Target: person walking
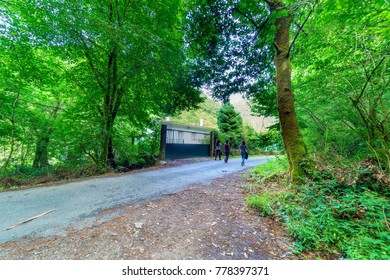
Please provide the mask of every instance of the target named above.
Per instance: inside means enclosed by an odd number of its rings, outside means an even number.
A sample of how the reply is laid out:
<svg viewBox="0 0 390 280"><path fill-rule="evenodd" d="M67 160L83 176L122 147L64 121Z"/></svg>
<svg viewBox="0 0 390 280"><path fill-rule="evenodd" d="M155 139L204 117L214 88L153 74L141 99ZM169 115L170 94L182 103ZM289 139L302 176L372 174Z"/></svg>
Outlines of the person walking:
<svg viewBox="0 0 390 280"><path fill-rule="evenodd" d="M245 165L245 161L247 158L248 150L245 142L244 139L239 147L240 152L242 159L241 166L244 166Z"/></svg>
<svg viewBox="0 0 390 280"><path fill-rule="evenodd" d="M220 140L217 140L216 144L215 153L215 159L216 161L217 157L219 157L219 161L220 159L221 161L222 151Z"/></svg>
<svg viewBox="0 0 390 280"><path fill-rule="evenodd" d="M224 148L225 156L224 162L227 163L228 163L228 161L230 153L230 147L229 142L230 141L226 140Z"/></svg>

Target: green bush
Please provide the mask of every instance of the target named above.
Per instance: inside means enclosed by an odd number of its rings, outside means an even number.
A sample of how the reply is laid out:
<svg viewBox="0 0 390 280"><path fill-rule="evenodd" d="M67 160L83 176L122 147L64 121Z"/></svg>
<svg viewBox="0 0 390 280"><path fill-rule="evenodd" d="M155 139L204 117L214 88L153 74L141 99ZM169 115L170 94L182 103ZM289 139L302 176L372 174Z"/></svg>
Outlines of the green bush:
<svg viewBox="0 0 390 280"><path fill-rule="evenodd" d="M266 193L264 193L266 194L261 196L257 195L253 195L248 197L246 201L247 204L252 207L257 209L262 216L266 216L267 215L269 216L274 214L275 200L270 194Z"/></svg>
<svg viewBox="0 0 390 280"><path fill-rule="evenodd" d="M324 255L348 259L390 260L390 208L389 197L377 191L370 185L368 180L359 180L359 174L363 171L355 170L349 170L351 176L350 181L335 178L337 168L313 174L314 180L308 180L304 185L291 185L281 193L265 186L256 194L251 194L246 201L249 206L259 209L261 215L274 215L280 217L285 224L290 235L295 238L294 252L299 253L305 250L320 252ZM253 176L257 177L270 176L277 170L283 170L281 161L273 161L266 165L253 169ZM274 184L281 184L275 180L267 183ZM374 176L371 183L376 184Z"/></svg>
<svg viewBox="0 0 390 280"><path fill-rule="evenodd" d="M390 237L388 225L390 209L388 200L369 190L360 191L347 185L335 192L336 185L334 181L324 181L301 189L302 195L298 196L293 200L288 202L289 206L280 206L279 215L288 217L287 227L291 235L296 238L297 252L301 249L307 249L332 253L340 250L347 259L390 259Z"/></svg>
<svg viewBox="0 0 390 280"><path fill-rule="evenodd" d="M260 178L265 178L284 172L288 170L288 163L285 157L277 157L271 160L270 160L265 164L260 165L254 168L253 169L253 173L257 176L262 177Z"/></svg>

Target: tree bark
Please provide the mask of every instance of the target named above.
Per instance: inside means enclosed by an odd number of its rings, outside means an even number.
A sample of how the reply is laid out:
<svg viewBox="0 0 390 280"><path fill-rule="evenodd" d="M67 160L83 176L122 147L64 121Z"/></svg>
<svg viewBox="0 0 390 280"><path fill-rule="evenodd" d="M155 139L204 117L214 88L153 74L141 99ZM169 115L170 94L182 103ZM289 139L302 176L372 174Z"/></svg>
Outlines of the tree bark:
<svg viewBox="0 0 390 280"><path fill-rule="evenodd" d="M4 170L7 168L10 162L14 151L15 143L15 113L17 102L18 104L20 94L18 92L17 95L13 103L12 108L11 116L9 119L12 128L11 129L11 145L9 154L7 158L2 167Z"/></svg>
<svg viewBox="0 0 390 280"><path fill-rule="evenodd" d="M291 65L289 53L290 45L290 28L293 17L292 13L287 15L277 18L275 24L277 28L274 40L275 53L274 60L276 71L277 101L277 106L280 122L282 135L285 149L287 154L289 165L289 173L291 181L298 181L303 177L307 175L307 169L309 165L307 149L302 136L296 115L294 101L294 95L292 90L291 75ZM276 6L274 8L282 10L283 5L282 5L281 1L275 1Z"/></svg>
<svg viewBox="0 0 390 280"><path fill-rule="evenodd" d="M104 93L104 97L102 115L103 122L102 137L102 149L100 158L99 169L104 173L107 167L111 167L115 168L117 164L116 165L113 143L113 132L114 122L120 106L123 92L123 88L119 87L118 74L118 56L119 48L116 42L114 41L109 43L111 46L108 54L107 69L107 75L105 79L105 83L99 83L102 85L107 85L101 87ZM114 27L121 24L120 16L117 10L118 2L109 1L109 22Z"/></svg>
<svg viewBox="0 0 390 280"><path fill-rule="evenodd" d="M48 157L48 148L50 140L50 136L48 136L52 133L51 129L47 134L39 139L37 143L35 155L33 165L34 168L42 168L47 167L49 166Z"/></svg>
<svg viewBox="0 0 390 280"><path fill-rule="evenodd" d="M106 166L116 168L115 157L113 150L112 135L114 123L117 114L120 106L122 94L122 89L118 87L118 75L117 56L118 48L114 42L108 58L107 80L106 78L107 86L105 93L103 107L103 116L104 123L102 147L101 162L101 166L103 172Z"/></svg>
<svg viewBox="0 0 390 280"><path fill-rule="evenodd" d="M47 126L47 130L43 132L42 136L39 137L37 142L35 155L33 163L33 167L36 168L42 168L47 167L49 166L48 157L48 151L50 139L52 134L54 130L52 124L48 124ZM60 108L60 103L57 104L57 105L50 114L50 115L53 119L53 123L57 117L57 114Z"/></svg>

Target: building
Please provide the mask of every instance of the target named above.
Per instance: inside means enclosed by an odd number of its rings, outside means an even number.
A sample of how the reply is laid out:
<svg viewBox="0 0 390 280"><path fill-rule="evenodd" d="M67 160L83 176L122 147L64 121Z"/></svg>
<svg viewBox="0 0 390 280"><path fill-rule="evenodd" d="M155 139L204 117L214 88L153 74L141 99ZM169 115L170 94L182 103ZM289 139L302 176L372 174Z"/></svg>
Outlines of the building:
<svg viewBox="0 0 390 280"><path fill-rule="evenodd" d="M212 142L211 135L211 129L201 126L195 126L181 123L166 121L162 121L161 140L160 146L161 150L161 159L172 158L185 158L209 156L212 150L210 144Z"/></svg>

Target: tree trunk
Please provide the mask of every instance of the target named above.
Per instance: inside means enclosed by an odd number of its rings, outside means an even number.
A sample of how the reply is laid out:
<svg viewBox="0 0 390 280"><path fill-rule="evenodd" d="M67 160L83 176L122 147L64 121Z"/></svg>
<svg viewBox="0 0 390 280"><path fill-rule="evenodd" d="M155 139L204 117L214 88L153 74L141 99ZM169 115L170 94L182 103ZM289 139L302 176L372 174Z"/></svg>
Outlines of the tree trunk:
<svg viewBox="0 0 390 280"><path fill-rule="evenodd" d="M112 167L112 168L116 168L117 166L117 164L115 160L115 157L113 145L113 141L112 136L109 138L108 145L108 165Z"/></svg>
<svg viewBox="0 0 390 280"><path fill-rule="evenodd" d="M18 92L17 95L13 103L12 107L12 111L11 116L9 120L11 124L12 129L11 130L11 145L9 154L7 158L2 167L4 170L7 168L10 162L14 151L15 143L15 114L16 106L18 102L20 94Z"/></svg>
<svg viewBox="0 0 390 280"><path fill-rule="evenodd" d="M48 157L48 150L50 139L51 136L54 130L53 128L53 124L48 124L47 126L47 130L43 132L42 136L38 138L35 155L33 163L33 167L38 168L42 168L47 167L49 166ZM53 123L56 120L58 111L59 111L60 107L60 103L58 103L51 113L50 111L50 115L53 119Z"/></svg>
<svg viewBox="0 0 390 280"><path fill-rule="evenodd" d="M49 166L48 159L48 148L50 140L50 137L51 131L48 132L49 135L46 135L40 138L37 143L35 155L33 165L34 168L42 168L47 167Z"/></svg>
<svg viewBox="0 0 390 280"><path fill-rule="evenodd" d="M115 43L110 52L109 57L108 63L107 86L105 93L103 107L103 114L104 124L102 145L101 164L101 171L104 172L104 169L109 166L114 168L116 167L115 156L113 150L112 131L113 133L114 122L119 109L123 92L121 88L118 88L118 80L117 55L118 49Z"/></svg>
<svg viewBox="0 0 390 280"><path fill-rule="evenodd" d="M116 167L115 157L113 143L113 130L115 119L121 104L122 96L124 92L124 88L120 84L121 79L118 75L118 55L122 50L119 44L115 40L109 41L109 48L107 51L107 57L102 57L103 60L107 59L107 70L99 69L92 58L92 50L82 36L81 38L84 48L84 53L88 61L90 67L103 94L104 94L101 106L99 106L99 110L101 118L101 139L100 150L96 158L96 162L100 172L105 172L108 167ZM122 25L121 20L121 16L119 13L119 1L108 1L108 20L111 28L114 30Z"/></svg>
<svg viewBox="0 0 390 280"><path fill-rule="evenodd" d="M274 63L276 70L277 102L277 105L284 145L287 154L289 165L289 173L291 181L298 181L307 174L308 160L308 152L301 133L295 111L294 100L294 96L291 83L291 66L289 53L290 47L290 37L289 39L290 27L293 16L291 14L277 18L275 23L277 30L274 40L274 44L276 51L274 59ZM278 1L279 8L281 8L282 2Z"/></svg>
<svg viewBox="0 0 390 280"><path fill-rule="evenodd" d="M100 160L98 165L100 172L104 173L110 165L110 161L111 161L115 160L113 158L109 159L110 153L110 145L112 151L112 130L113 124L110 120L110 118L109 114L103 117L107 118L105 119L106 123L103 129L102 136Z"/></svg>

